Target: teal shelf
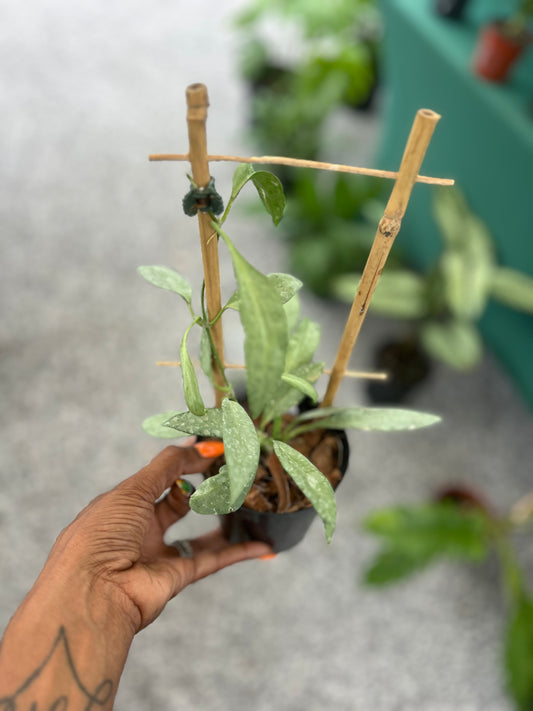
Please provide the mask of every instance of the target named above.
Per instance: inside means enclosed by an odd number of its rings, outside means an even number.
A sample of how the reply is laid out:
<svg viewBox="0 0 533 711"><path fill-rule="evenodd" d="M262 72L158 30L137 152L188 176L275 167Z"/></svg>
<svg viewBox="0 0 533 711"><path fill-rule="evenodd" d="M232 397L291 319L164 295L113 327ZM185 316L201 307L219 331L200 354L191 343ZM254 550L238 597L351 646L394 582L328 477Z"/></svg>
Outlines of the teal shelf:
<svg viewBox="0 0 533 711"><path fill-rule="evenodd" d="M414 3L410 0L382 0L385 23L384 63L385 93L382 139L378 157L380 167L393 169L398 165L414 115L419 108L431 108L444 117L438 124L422 169L422 173L443 177L453 177L464 192L471 206L489 226L496 243L501 263L521 270L533 276L533 236L529 214L533 183L533 52L523 58L506 85L495 85L476 78L471 69L471 57L481 19L475 3L464 22L452 22L436 15L429 0ZM487 343L500 358L528 401L533 407L533 318L492 304L480 324ZM438 188L417 185L398 239L399 245L417 266L424 267L434 259L441 249L440 238L431 214L431 193Z"/></svg>

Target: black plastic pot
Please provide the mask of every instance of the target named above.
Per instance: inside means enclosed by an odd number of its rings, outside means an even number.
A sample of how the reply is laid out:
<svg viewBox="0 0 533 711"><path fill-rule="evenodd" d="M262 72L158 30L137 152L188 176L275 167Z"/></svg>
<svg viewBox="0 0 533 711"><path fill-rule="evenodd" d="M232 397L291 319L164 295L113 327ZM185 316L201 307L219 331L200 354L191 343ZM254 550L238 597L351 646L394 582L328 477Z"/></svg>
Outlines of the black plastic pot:
<svg viewBox="0 0 533 711"><path fill-rule="evenodd" d="M233 513L220 516L221 524L225 537L232 543L251 541L260 541L269 544L275 554L292 548L302 540L317 515L313 507L289 513L258 512L243 506ZM349 446L345 431L330 431L338 437L339 449L338 467L343 478L347 470L349 459Z"/></svg>
<svg viewBox="0 0 533 711"><path fill-rule="evenodd" d="M388 372L388 379L384 381L370 381L367 387L367 394L371 402L378 404L397 404L406 401L417 388L427 379L431 372L431 361L416 340L408 339L404 341L392 341L384 344L376 351L375 360L376 369Z"/></svg>

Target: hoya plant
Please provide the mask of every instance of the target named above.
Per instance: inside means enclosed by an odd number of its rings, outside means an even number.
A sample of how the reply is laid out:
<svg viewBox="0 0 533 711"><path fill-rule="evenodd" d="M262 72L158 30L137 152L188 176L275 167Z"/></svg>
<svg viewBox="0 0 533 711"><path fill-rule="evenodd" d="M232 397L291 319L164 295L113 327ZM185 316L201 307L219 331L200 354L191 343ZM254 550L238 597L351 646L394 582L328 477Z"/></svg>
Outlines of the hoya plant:
<svg viewBox="0 0 533 711"><path fill-rule="evenodd" d="M231 193L224 212L219 199L202 210L209 211L215 203L220 216L208 212L213 235L230 252L236 283L234 292L213 319L209 318L205 300L205 284L200 287L197 300L193 300L193 289L186 277L165 266L144 266L139 268L141 275L152 284L180 296L190 316L190 323L183 334L179 351L186 411L165 412L149 418L144 422L144 430L153 435L163 437L180 437L188 434L222 439L226 461L217 474L206 479L191 497L190 508L201 514L229 514L242 506L256 476L261 455L274 453L287 474L308 499L324 523L326 539L330 541L336 525L336 506L333 488L322 472L303 454L293 446L296 438L303 434L319 430L410 430L431 425L440 419L433 415L406 410L353 407L320 407L316 383L324 368L324 363L316 360L315 354L320 340L320 325L307 317L300 317L297 292L302 283L289 274L263 274L239 251L225 230L225 224L236 199L247 183L254 186L264 206L275 224L279 223L285 206L283 189L278 179L268 171L256 170L251 164L241 164L234 173ZM229 310L238 311L243 328L246 381L245 403L238 400L213 338L213 327ZM219 406L209 407L204 402L189 344L189 335L193 329L201 329L198 359L204 374L223 397ZM317 406L302 412L297 409L305 398ZM214 368L222 374L221 384L214 376ZM198 195L193 184L191 196ZM183 205L187 209L190 201L186 198Z"/></svg>
<svg viewBox="0 0 533 711"><path fill-rule="evenodd" d="M434 193L434 213L444 247L437 261L422 274L402 267L383 273L377 286L371 305L375 313L408 321L412 324L417 339L429 356L456 370L468 370L479 364L484 350L478 324L491 299L513 309L533 314L533 278L519 271L499 264L491 235L483 222L469 207L461 190L455 188ZM352 274L337 278L334 288L336 295L343 300L351 301L361 275Z"/></svg>

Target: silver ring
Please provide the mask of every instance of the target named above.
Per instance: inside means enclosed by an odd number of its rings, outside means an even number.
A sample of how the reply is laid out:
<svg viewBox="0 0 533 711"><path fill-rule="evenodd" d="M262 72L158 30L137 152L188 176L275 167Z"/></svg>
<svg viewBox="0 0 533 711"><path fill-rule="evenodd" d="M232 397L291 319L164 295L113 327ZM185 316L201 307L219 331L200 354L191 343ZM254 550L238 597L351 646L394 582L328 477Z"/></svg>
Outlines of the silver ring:
<svg viewBox="0 0 533 711"><path fill-rule="evenodd" d="M190 541L186 540L177 540L169 544L170 546L175 548L178 552L180 557L185 558L191 558L195 555Z"/></svg>

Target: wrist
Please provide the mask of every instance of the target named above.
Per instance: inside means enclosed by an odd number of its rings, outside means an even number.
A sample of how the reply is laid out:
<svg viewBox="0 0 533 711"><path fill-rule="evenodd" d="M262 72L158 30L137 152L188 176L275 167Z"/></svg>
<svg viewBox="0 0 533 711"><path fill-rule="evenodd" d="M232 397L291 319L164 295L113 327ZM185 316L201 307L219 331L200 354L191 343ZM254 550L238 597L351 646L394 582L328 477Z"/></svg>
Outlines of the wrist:
<svg viewBox="0 0 533 711"><path fill-rule="evenodd" d="M33 708L32 703L52 708L60 697L67 699L76 706L75 700L94 703L99 707L107 709L111 707L134 634L134 623L119 590L90 580L81 571L75 576L47 573L46 567L8 625L0 645L0 699L28 701L28 706Z"/></svg>

